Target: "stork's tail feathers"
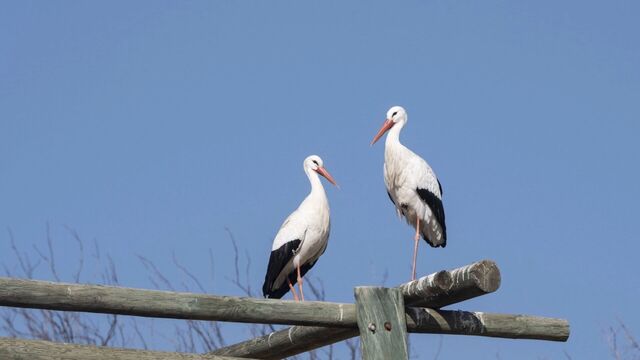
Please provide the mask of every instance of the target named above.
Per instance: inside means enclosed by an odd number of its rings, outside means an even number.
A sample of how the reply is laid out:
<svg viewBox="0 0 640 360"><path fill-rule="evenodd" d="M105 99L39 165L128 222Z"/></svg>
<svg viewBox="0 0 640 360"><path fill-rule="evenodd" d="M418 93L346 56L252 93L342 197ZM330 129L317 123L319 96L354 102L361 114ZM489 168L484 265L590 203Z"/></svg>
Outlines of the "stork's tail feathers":
<svg viewBox="0 0 640 360"><path fill-rule="evenodd" d="M430 246L435 248L440 247L445 248L446 246L446 240L443 241L438 243L435 243L423 234L423 237L425 240Z"/></svg>
<svg viewBox="0 0 640 360"><path fill-rule="evenodd" d="M262 291L263 291L263 295L265 298L278 299L282 298L286 293L290 291L288 284L285 282L278 288L274 290L271 290L268 285L269 284L264 283ZM296 281L295 276L291 284L295 285Z"/></svg>
<svg viewBox="0 0 640 360"><path fill-rule="evenodd" d="M439 240L433 241L431 239L423 229L421 232L423 238L430 246L435 248L440 247L445 248L447 243L446 230L443 230L443 232Z"/></svg>

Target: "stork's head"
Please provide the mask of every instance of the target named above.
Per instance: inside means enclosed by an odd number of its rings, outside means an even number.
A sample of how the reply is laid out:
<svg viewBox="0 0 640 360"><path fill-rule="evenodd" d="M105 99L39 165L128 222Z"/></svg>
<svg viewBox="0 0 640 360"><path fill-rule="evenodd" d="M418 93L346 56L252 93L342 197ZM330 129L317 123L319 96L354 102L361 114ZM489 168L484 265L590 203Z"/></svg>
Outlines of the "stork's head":
<svg viewBox="0 0 640 360"><path fill-rule="evenodd" d="M307 157L304 161L303 165L306 172L313 171L321 175L327 179L331 183L336 186L337 186L335 181L329 172L325 169L323 165L323 161L318 155L312 155Z"/></svg>
<svg viewBox="0 0 640 360"><path fill-rule="evenodd" d="M407 114L404 108L400 106L393 106L387 111L386 119L383 124L379 131L373 139L371 145L378 141L386 132L397 124L401 122L403 126L407 121Z"/></svg>

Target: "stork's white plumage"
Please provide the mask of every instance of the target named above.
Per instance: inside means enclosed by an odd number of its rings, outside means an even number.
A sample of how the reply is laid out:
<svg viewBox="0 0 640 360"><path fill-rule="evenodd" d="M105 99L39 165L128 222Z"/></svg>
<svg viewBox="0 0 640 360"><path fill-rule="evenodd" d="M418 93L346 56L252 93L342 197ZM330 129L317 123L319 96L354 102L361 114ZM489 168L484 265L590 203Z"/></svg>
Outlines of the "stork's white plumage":
<svg viewBox="0 0 640 360"><path fill-rule="evenodd" d="M328 200L319 176L323 176L330 182L335 185L335 181L323 166L323 161L319 156L311 155L304 160L303 166L311 184L311 191L294 212L289 215L280 228L273 242L272 249L263 286L263 295L268 298L282 298L290 289L296 301L298 297L293 286L297 281L300 292L300 298L304 301L302 285L304 275L313 267L326 248L330 230L330 213Z"/></svg>
<svg viewBox="0 0 640 360"><path fill-rule="evenodd" d="M389 132L386 138L385 145L384 179L389 197L396 207L398 215L405 218L409 225L415 228L413 263L412 268L412 279L416 279L416 259L419 240L421 235L432 247L445 247L447 238L446 232L445 215L442 200L442 188L434 172L426 161L400 143L399 136L402 129L407 122L408 118L406 111L401 106L393 106L387 113L387 117L381 128L370 144L373 145L384 133Z"/></svg>

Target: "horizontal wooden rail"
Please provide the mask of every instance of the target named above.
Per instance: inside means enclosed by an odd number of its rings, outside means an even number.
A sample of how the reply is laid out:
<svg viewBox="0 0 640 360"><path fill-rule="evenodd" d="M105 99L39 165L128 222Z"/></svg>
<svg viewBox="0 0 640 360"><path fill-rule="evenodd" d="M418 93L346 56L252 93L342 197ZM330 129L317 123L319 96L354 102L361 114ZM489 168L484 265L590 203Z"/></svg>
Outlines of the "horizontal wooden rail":
<svg viewBox="0 0 640 360"><path fill-rule="evenodd" d="M48 341L36 340L25 340L10 338L0 338L0 359L23 360L105 360L109 359L128 360L233 360L238 358L224 356L163 352L140 350L82 345L58 343Z"/></svg>
<svg viewBox="0 0 640 360"><path fill-rule="evenodd" d="M460 335L471 335L489 337L519 339L532 339L554 341L566 341L569 336L569 325L567 320L534 316L430 309L424 308L407 307L407 329L409 333L426 333ZM276 332L244 342L216 350L212 354L263 359L279 359L295 355L359 335L358 329L305 327L299 326L294 326L287 329Z"/></svg>
<svg viewBox="0 0 640 360"><path fill-rule="evenodd" d="M488 260L484 260L448 271L444 270L401 285L400 286L406 305L417 305L434 308L449 305L496 291L499 287L501 282L500 272L495 262ZM267 335L215 350L215 354L253 357L263 359L276 359L294 355L325 346L357 336L359 332L346 329L341 329L321 327L308 327L294 326L289 328L273 332Z"/></svg>
<svg viewBox="0 0 640 360"><path fill-rule="evenodd" d="M351 304L309 301L305 302L297 302L283 300L247 298L152 290L96 285L72 284L0 277L0 306L5 306L70 311L117 314L147 317L273 324L302 325L340 327L352 327L351 323L347 324L344 319L350 318L355 319L355 306ZM451 302L450 297L460 301L493 291L499 286L499 272L493 262L483 261L449 272L442 271L400 286L404 298L408 299L407 305L424 304L431 307L438 307ZM484 269L494 269L493 273ZM487 283L492 286L480 286Z"/></svg>
<svg viewBox="0 0 640 360"><path fill-rule="evenodd" d="M316 301L297 302L286 300L279 300L218 296L189 293L137 289L107 286L70 284L0 277L0 306L6 306L55 310L114 314L161 318L220 321L251 323L345 327L353 327L354 321L347 323L344 319L355 319L355 305Z"/></svg>
<svg viewBox="0 0 640 360"><path fill-rule="evenodd" d="M407 330L412 333L429 333L461 335L472 335L488 337L519 339L531 339L563 342L568 340L570 330L568 320L562 319L524 315L502 314L463 311L437 310L424 308L406 307Z"/></svg>

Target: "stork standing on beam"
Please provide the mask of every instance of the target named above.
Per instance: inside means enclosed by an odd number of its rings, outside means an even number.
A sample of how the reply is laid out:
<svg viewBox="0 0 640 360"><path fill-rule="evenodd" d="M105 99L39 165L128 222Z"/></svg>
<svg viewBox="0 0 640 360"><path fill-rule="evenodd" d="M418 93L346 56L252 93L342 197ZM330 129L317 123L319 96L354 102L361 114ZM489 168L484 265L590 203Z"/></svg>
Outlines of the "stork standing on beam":
<svg viewBox="0 0 640 360"><path fill-rule="evenodd" d="M409 225L415 228L414 249L412 268L412 280L416 279L416 260L419 241L421 235L432 247L445 247L447 238L446 232L445 215L442 199L442 188L434 172L426 161L400 143L399 136L401 131L408 119L405 109L399 106L394 106L388 110L386 119L381 128L372 141L371 146L388 131L385 144L384 180L389 197L395 206L398 216L405 218Z"/></svg>
<svg viewBox="0 0 640 360"><path fill-rule="evenodd" d="M273 242L272 249L263 286L263 297L281 299L290 289L296 301L300 300L304 301L303 286L303 277L315 264L326 248L330 230L330 213L328 200L319 176L323 176L331 183L337 186L333 178L323 166L323 161L319 156L311 155L304 160L303 164L304 170L311 184L311 191L294 212L289 215L280 228ZM297 281L300 293L299 299L294 287Z"/></svg>

